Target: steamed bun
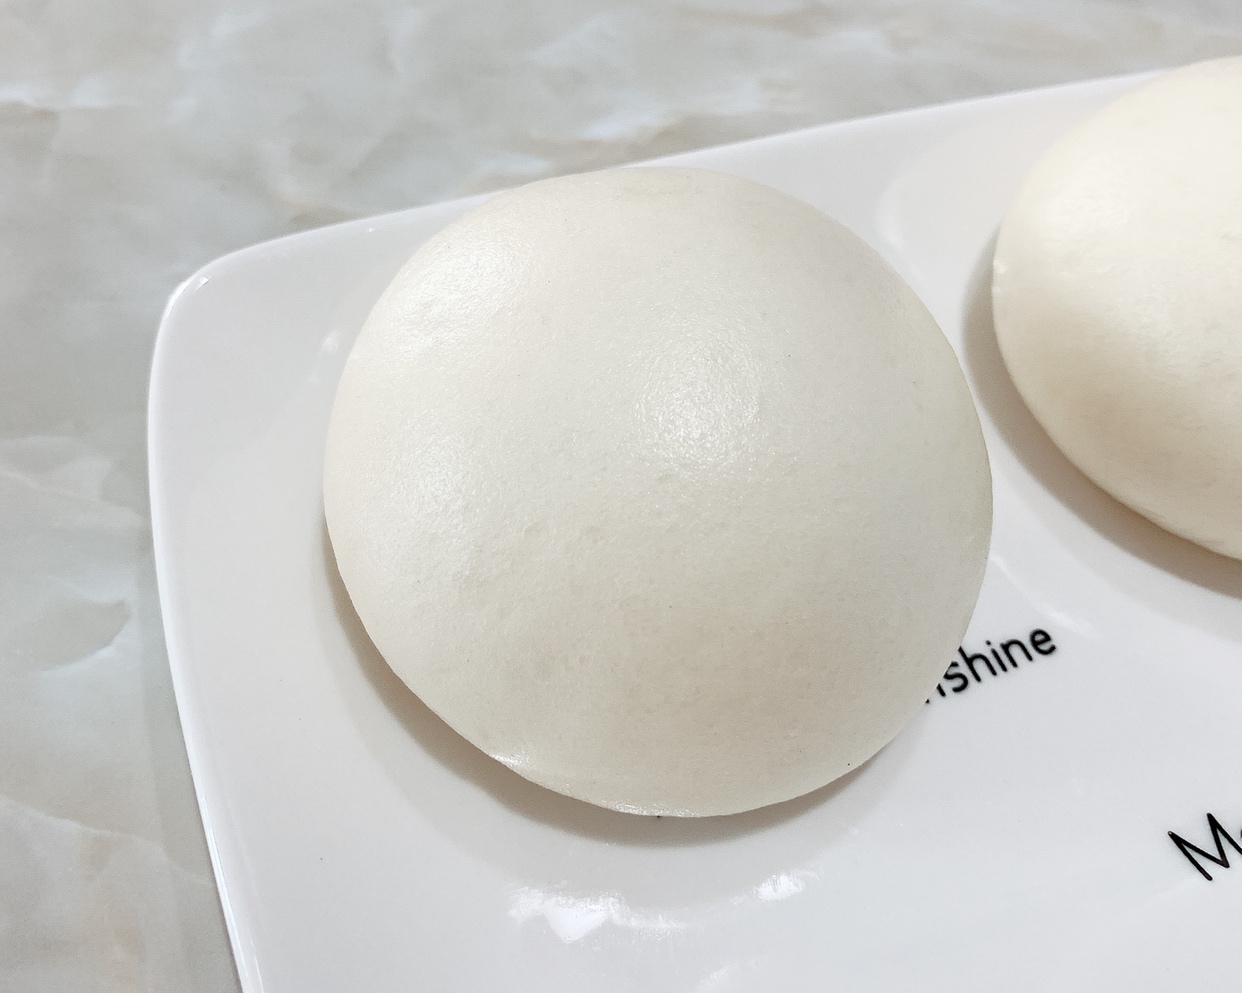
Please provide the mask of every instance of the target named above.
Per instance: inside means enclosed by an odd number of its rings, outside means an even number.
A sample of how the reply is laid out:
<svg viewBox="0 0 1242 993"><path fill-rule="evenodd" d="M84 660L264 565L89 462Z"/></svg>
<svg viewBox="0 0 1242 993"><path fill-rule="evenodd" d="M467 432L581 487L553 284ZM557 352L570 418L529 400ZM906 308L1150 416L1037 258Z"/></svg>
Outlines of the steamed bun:
<svg viewBox="0 0 1242 993"><path fill-rule="evenodd" d="M1066 135L1039 160L1001 228L994 261L994 314L999 346L1014 383L1038 421L1069 459L1104 490L1163 527L1220 553L1242 559L1242 57L1207 62L1169 73L1118 99Z"/></svg>
<svg viewBox="0 0 1242 993"><path fill-rule="evenodd" d="M326 518L341 575L366 629L393 670L445 721L486 753L539 784L606 807L645 814L708 815L735 812L799 796L855 768L891 739L932 690L965 629L980 587L990 532L990 476L976 413L953 351L911 289L860 240L807 204L750 181L695 169L634 168L543 181L497 196L445 229L416 253L377 303L347 362L330 422L324 479Z"/></svg>

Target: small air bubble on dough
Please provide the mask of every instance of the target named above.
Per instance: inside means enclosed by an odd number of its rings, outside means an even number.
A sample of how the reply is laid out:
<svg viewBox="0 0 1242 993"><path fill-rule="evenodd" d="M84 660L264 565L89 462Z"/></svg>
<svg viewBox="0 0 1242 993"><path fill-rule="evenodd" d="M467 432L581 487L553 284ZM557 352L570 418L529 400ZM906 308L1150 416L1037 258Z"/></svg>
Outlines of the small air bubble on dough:
<svg viewBox="0 0 1242 993"><path fill-rule="evenodd" d="M337 395L326 446L325 511L339 570L361 619L388 664L429 707L477 747L538 784L605 807L642 814L711 815L741 811L805 794L858 766L890 740L933 690L966 627L980 587L990 534L991 480L978 420L959 365L944 336L909 287L859 239L809 205L753 182L696 169L631 168L539 182L495 197L443 230L416 253L375 306L349 358Z"/></svg>

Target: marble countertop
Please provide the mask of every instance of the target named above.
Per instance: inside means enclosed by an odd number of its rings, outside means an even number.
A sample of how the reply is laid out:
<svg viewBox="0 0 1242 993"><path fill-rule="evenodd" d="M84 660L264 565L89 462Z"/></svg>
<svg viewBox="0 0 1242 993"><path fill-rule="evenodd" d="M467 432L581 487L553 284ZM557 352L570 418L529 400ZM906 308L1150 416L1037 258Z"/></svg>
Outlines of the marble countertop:
<svg viewBox="0 0 1242 993"><path fill-rule="evenodd" d="M161 307L177 283L218 254L290 231L540 178L880 111L1242 53L1242 6L1231 0L675 0L437 0L155 1L13 0L0 10L0 685L0 991L224 991L238 988L182 744L163 644L150 547L144 426L147 371Z"/></svg>

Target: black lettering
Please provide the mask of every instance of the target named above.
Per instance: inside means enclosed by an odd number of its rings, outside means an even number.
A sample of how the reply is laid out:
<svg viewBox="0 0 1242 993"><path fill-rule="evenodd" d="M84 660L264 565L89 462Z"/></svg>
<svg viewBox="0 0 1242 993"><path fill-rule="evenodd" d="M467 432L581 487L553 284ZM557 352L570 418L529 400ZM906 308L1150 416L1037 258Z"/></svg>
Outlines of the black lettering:
<svg viewBox="0 0 1242 993"><path fill-rule="evenodd" d="M1033 661L1033 657L1024 643L1018 639L1013 639L1002 643L1002 649L1010 663L1015 669L1017 666L1017 662L1014 658L1011 651L1011 646L1017 646L1026 657L1028 662Z"/></svg>
<svg viewBox="0 0 1242 993"><path fill-rule="evenodd" d="M1051 635L1045 629L1033 629L1028 642L1021 637L1011 638L998 637L996 642L984 638L985 649L969 653L964 646L959 646L958 653L936 685L936 693L943 698L948 696L950 689L953 694L961 693L970 688L971 684L985 682L983 669L992 677L1018 669L1020 662L1033 663L1038 655L1049 655L1058 650Z"/></svg>
<svg viewBox="0 0 1242 993"><path fill-rule="evenodd" d="M996 676L996 671L991 661L987 656L980 653L975 653L968 656L965 652L963 647L958 649L963 661L977 683L982 681L974 665L975 660L982 661L987 667L992 676Z"/></svg>
<svg viewBox="0 0 1242 993"><path fill-rule="evenodd" d="M1040 629L1036 629L1032 631L1029 639L1032 647L1038 653L1046 656L1053 653L1057 650L1057 646L1052 643L1052 637L1044 630Z"/></svg>
<svg viewBox="0 0 1242 993"><path fill-rule="evenodd" d="M1224 844L1227 840L1238 854L1242 856L1242 847L1223 827L1213 814L1207 813L1207 819L1217 851L1215 856L1185 840L1172 831L1168 832L1170 838L1191 864L1210 882L1213 878L1194 856L1192 852L1223 868L1231 868Z"/></svg>
<svg viewBox="0 0 1242 993"><path fill-rule="evenodd" d="M960 665L957 660L953 660L946 671L944 679L957 683L951 687L954 693L960 693L969 687L969 681L965 674L956 668Z"/></svg>

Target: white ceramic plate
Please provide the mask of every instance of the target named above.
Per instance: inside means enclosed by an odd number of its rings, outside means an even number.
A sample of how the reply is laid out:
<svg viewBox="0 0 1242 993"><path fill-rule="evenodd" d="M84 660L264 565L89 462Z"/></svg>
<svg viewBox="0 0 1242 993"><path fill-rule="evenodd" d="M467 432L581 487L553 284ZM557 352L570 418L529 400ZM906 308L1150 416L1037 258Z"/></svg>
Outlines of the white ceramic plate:
<svg viewBox="0 0 1242 993"><path fill-rule="evenodd" d="M747 815L702 821L638 818L597 810L530 785L458 739L394 678L366 640L336 577L320 511L321 443L340 367L373 300L412 250L470 203L440 205L309 232L233 254L201 270L172 300L159 335L151 387L150 454L156 553L171 665L192 768L243 985L247 993L334 991L915 991L1143 991L1242 989L1236 922L1242 918L1242 858L1221 838L1231 869L1178 849L1170 830L1215 855L1209 813L1236 839L1242 826L1242 568L1163 533L1113 502L1067 465L1025 412L1000 365L988 318L988 267L995 228L1030 163L1063 129L1136 82L1124 79L1046 90L818 128L670 160L742 174L803 198L844 222L882 252L919 292L959 351L980 406L995 471L995 552L965 648L970 655L1007 642L1017 668L947 680L897 740L854 775L807 798ZM1046 653L1026 661L1033 633Z"/></svg>

